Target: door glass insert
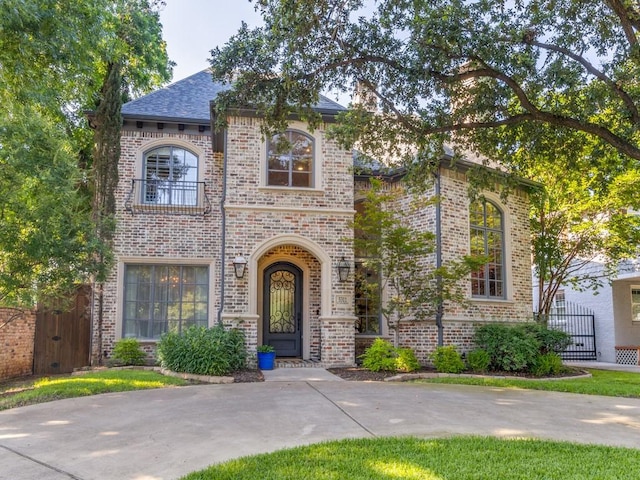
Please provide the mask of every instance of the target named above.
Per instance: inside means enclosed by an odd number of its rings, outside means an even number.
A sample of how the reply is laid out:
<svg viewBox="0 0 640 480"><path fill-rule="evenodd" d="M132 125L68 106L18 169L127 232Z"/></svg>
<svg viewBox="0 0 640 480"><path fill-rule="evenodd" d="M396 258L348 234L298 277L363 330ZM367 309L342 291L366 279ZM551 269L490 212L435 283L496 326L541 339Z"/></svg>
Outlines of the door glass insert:
<svg viewBox="0 0 640 480"><path fill-rule="evenodd" d="M269 280L270 302L269 333L295 333L295 302L296 288L295 275L289 271L283 270L279 270L271 273Z"/></svg>

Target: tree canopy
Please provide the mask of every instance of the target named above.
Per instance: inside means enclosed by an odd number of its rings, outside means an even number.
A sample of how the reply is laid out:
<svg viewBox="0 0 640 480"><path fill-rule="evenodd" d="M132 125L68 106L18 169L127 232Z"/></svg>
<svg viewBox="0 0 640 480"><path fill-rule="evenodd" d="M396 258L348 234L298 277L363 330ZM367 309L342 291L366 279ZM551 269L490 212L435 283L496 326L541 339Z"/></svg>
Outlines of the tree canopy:
<svg viewBox="0 0 640 480"><path fill-rule="evenodd" d="M636 254L640 235L639 217L627 214L628 209L640 209L636 186L640 173L640 5L634 0L254 0L264 19L264 27L249 29L245 24L224 47L212 49L211 63L215 80L233 82L232 88L218 97L217 107L221 114L238 105L254 107L265 119L265 131L283 130L290 115L320 121L312 108L321 91L359 92L359 99L331 131L346 147L356 145L362 153L378 159L406 156L415 165L416 152L425 160L441 155L443 143L456 146L459 151L472 151L500 164L509 172L538 181L546 187L533 197L531 213L535 267L545 289L545 310L559 285L570 283L592 286L594 281L579 268L593 260L606 261L608 273L615 273L617 260ZM224 126L224 114L217 119Z"/></svg>
<svg viewBox="0 0 640 480"><path fill-rule="evenodd" d="M517 127L525 130L543 124L557 129L584 132L586 141L596 141L602 149L612 148L636 162L640 159L640 86L637 81L640 73L640 9L634 0L382 0L367 3L360 0L256 0L256 7L263 15L265 26L250 30L246 25L223 47L212 50L211 63L216 80L236 81L232 90L219 98L218 107L223 111L234 104L252 105L265 115L271 128L280 130L288 114L297 113L313 119L310 109L322 90L352 91L357 83L376 98L380 113L367 116L357 109L345 115L350 128L342 128L342 138L365 145L386 134L395 141L421 146L455 136L457 144L465 140L480 150L483 138L474 134L485 129Z"/></svg>
<svg viewBox="0 0 640 480"><path fill-rule="evenodd" d="M0 183L0 304L14 306L30 306L35 301L67 291L77 282L104 274L109 247L100 236L92 219L91 202L94 180L92 149L93 133L85 119L86 111L99 108L104 102L103 91L112 65L119 65L120 76L117 99L118 103L170 79L171 67L162 38L157 7L161 2L150 0L89 0L81 2L66 0L6 0L0 3L0 156L0 167L3 173Z"/></svg>

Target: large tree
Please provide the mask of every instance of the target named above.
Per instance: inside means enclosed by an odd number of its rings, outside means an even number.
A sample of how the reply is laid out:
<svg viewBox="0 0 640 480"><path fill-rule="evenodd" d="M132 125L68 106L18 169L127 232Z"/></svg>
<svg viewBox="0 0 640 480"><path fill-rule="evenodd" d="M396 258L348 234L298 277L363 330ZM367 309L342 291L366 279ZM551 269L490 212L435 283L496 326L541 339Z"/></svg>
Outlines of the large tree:
<svg viewBox="0 0 640 480"><path fill-rule="evenodd" d="M237 81L233 90L220 97L219 105L223 110L231 101L255 105L277 128L290 112L307 113L322 90L351 90L357 82L376 98L382 114L365 116L360 110L347 114L354 139L370 140L373 132L379 137L386 132L420 146L438 134L446 136L458 131L457 140L473 138L475 129L543 124L579 131L635 160L640 160L639 126L640 122L640 49L638 39L640 8L633 0L483 0L471 2L463 0L380 0L372 3L355 0L257 0L256 5L263 15L265 26L251 30L245 26L222 48L213 49L211 62L216 79Z"/></svg>
<svg viewBox="0 0 640 480"><path fill-rule="evenodd" d="M92 276L104 273L109 250L102 231L92 220L91 193L109 191L98 181L94 190L94 166L92 151L93 133L85 120L85 110L96 110L109 120L96 125L98 132L103 133L106 125L119 125L119 104L131 95L154 87L170 78L171 64L167 58L156 7L159 2L142 0L88 0L83 2L51 0L5 0L0 5L0 162L3 174L0 184L0 302L6 305L29 306L47 296L57 296L69 290L75 282L86 281ZM108 83L115 87L114 95L104 95ZM109 168L113 171L117 158L111 156ZM111 66L115 64L121 66L114 77ZM113 135L101 135L112 142ZM117 150L117 141L110 150Z"/></svg>
<svg viewBox="0 0 640 480"><path fill-rule="evenodd" d="M570 283L588 285L591 279L580 274L580 265L595 259L608 259L613 274L617 260L634 254L640 233L637 218L624 214L628 206L638 208L639 197L632 187L640 170L640 8L637 0L383 0L255 0L265 25L252 30L245 26L222 48L213 49L211 61L215 79L233 82L233 88L219 96L217 107L222 113L237 105L251 105L266 118L265 130L281 130L292 113L317 122L319 115L311 110L321 91L360 91L360 102L344 115L332 132L347 146L354 145L375 158L408 155L414 164L417 151L427 160L440 153L444 142L479 152L514 173L535 179L549 187L534 198L532 214L536 268L545 286L543 311L560 285ZM416 148L402 151L407 144Z"/></svg>

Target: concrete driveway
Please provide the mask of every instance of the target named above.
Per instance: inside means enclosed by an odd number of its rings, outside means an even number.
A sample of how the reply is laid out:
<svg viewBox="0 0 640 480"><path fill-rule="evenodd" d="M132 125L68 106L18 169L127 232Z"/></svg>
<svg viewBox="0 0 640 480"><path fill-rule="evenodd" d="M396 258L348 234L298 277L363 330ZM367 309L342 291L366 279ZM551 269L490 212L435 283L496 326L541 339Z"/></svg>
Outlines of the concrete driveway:
<svg viewBox="0 0 640 480"><path fill-rule="evenodd" d="M16 480L37 479L129 479L142 480L175 479L185 474L231 458L333 439L398 435L437 437L460 434L494 435L504 437L530 437L640 448L640 399L631 399L453 385L428 385L331 381L289 381L283 376L264 383L195 386L111 394L58 401L0 412L0 478Z"/></svg>

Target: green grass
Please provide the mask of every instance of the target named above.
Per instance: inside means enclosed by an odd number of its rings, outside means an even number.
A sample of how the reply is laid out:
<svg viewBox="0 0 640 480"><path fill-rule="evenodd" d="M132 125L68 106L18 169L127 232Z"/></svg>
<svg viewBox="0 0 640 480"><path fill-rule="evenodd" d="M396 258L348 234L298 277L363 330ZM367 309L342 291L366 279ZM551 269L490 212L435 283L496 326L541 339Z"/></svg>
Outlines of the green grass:
<svg viewBox="0 0 640 480"><path fill-rule="evenodd" d="M485 377L449 377L417 380L415 382L475 385L491 387L518 388L584 394L636 398L640 398L640 374L636 373L590 369L591 378L578 378L555 380L534 380L508 379Z"/></svg>
<svg viewBox="0 0 640 480"><path fill-rule="evenodd" d="M324 480L383 480L506 479L582 480L587 479L609 480L637 479L640 471L640 450L535 440L511 440L482 437L455 437L443 439L420 439L408 437L347 440L324 443L284 450L273 453L240 458L187 475L182 480L228 479L295 480L305 479Z"/></svg>
<svg viewBox="0 0 640 480"><path fill-rule="evenodd" d="M0 410L61 399L93 395L103 393L159 388L186 385L185 380L166 376L151 371L137 370L109 370L72 376L60 376L49 378L41 378L34 381L14 383L0 386Z"/></svg>

